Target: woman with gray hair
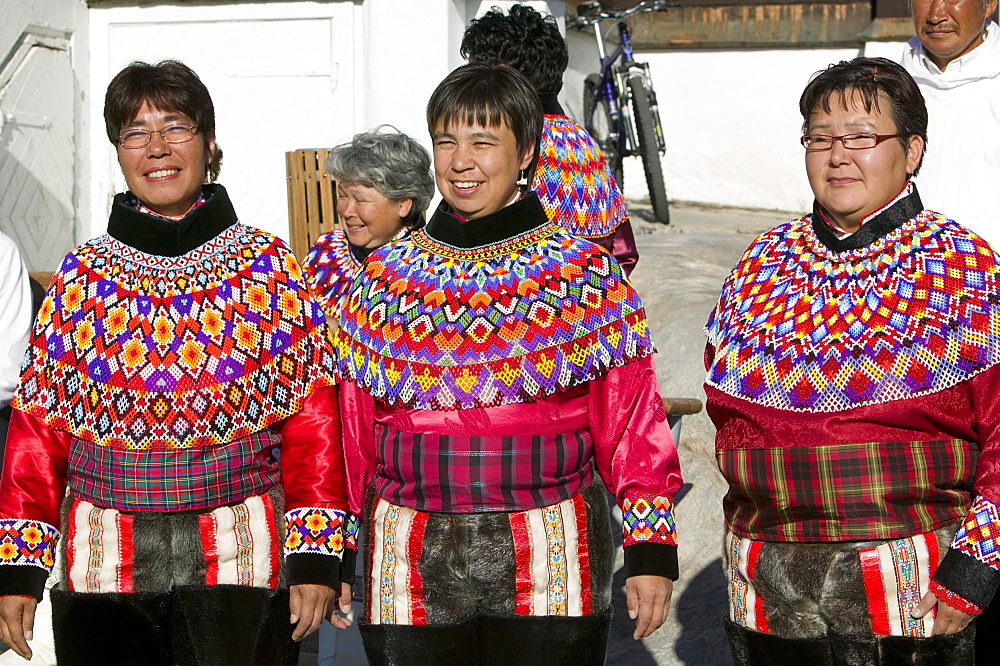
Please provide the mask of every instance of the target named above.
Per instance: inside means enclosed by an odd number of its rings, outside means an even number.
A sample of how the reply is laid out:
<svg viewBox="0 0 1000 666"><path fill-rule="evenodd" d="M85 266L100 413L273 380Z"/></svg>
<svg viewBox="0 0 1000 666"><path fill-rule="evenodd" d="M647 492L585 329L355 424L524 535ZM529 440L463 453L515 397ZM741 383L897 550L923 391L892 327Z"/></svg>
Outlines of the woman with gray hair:
<svg viewBox="0 0 1000 666"><path fill-rule="evenodd" d="M340 305L364 259L378 248L424 225L424 214L434 193L434 181L430 171L430 155L416 140L388 125L382 125L371 131L358 134L350 142L339 145L332 150L325 164L326 170L337 182L337 211L340 219L339 228L321 236L311 250L306 261L306 273L328 318L333 321L337 318Z"/></svg>

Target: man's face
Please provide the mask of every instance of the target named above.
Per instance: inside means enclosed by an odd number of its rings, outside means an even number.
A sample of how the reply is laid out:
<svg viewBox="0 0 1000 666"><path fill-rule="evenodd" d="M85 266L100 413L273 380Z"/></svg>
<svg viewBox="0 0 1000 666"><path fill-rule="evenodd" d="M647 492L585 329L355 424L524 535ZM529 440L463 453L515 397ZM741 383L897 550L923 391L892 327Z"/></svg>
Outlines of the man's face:
<svg viewBox="0 0 1000 666"><path fill-rule="evenodd" d="M931 60L943 71L951 61L967 53L983 42L983 24L987 17L996 11L998 0L990 0L984 5L982 0L911 0L911 4L916 34L924 46Z"/></svg>

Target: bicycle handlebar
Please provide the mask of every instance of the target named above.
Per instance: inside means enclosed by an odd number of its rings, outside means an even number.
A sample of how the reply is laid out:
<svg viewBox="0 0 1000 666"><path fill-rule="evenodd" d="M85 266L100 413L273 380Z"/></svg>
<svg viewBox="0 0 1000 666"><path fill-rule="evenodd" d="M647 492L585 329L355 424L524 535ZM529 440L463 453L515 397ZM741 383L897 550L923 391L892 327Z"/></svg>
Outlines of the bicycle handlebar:
<svg viewBox="0 0 1000 666"><path fill-rule="evenodd" d="M663 11L668 8L681 6L680 3L670 0L644 0L633 7L615 11L604 9L599 1L583 3L578 6L578 12L583 11L571 22L567 24L567 28L581 29L595 23L599 20L606 19L622 20L635 13L646 12Z"/></svg>

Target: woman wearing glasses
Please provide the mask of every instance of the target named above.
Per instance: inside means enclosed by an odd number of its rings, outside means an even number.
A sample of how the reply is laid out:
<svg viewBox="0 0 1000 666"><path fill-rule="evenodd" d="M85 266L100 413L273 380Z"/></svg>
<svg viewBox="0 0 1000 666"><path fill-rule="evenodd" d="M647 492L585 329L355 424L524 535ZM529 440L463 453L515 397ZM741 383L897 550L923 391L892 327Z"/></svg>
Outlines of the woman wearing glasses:
<svg viewBox="0 0 1000 666"><path fill-rule="evenodd" d="M34 608L60 542L66 573L52 594L56 651L60 664L185 663L295 664L297 640L317 628L334 596L344 544L352 537L345 525L346 500L331 351L319 306L312 302L298 266L283 241L240 223L223 186L205 183L215 152L214 106L198 76L181 62L165 61L158 64L132 63L113 79L106 95L105 122L129 190L114 198L107 232L67 254L54 279L38 316L16 396L0 493L0 635L19 655L29 658Z"/></svg>
<svg viewBox="0 0 1000 666"><path fill-rule="evenodd" d="M927 112L917 87L902 67L883 59L860 58L829 67L810 82L801 97L806 171L816 200L811 214L768 231L751 245L728 279L708 324L708 409L717 427L717 459L731 487L724 501L731 604L727 630L737 664L788 662L821 664L972 663L973 618L989 600L1000 579L997 539L1000 534L1000 400L1000 309L997 258L984 241L943 215L924 209L911 179L920 166L926 140Z"/></svg>

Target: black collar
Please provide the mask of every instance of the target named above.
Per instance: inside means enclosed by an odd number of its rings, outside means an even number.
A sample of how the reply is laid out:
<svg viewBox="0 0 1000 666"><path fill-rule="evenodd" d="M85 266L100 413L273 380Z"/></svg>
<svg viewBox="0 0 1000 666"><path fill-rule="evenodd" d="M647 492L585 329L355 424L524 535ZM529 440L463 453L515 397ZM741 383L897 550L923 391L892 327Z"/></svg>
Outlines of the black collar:
<svg viewBox="0 0 1000 666"><path fill-rule="evenodd" d="M913 192L897 201L861 226L859 230L844 238L840 238L821 217L819 204L814 201L814 209L811 217L813 229L821 242L832 251L839 252L866 247L904 224L923 210L923 206L915 186Z"/></svg>
<svg viewBox="0 0 1000 666"><path fill-rule="evenodd" d="M130 192L120 193L115 196L108 225L108 233L117 240L142 252L158 256L175 257L185 254L211 240L237 222L237 217L224 186L217 184L203 185L205 202L179 221L173 221L140 212L135 207L136 197Z"/></svg>
<svg viewBox="0 0 1000 666"><path fill-rule="evenodd" d="M566 115L563 109L558 101L556 93L539 93L539 95L544 115Z"/></svg>
<svg viewBox="0 0 1000 666"><path fill-rule="evenodd" d="M433 239L456 248L468 249L495 244L524 233L548 223L548 218L535 192L529 192L522 195L521 199L491 214L471 220L463 221L451 214L447 203L442 201L425 228L426 233Z"/></svg>

